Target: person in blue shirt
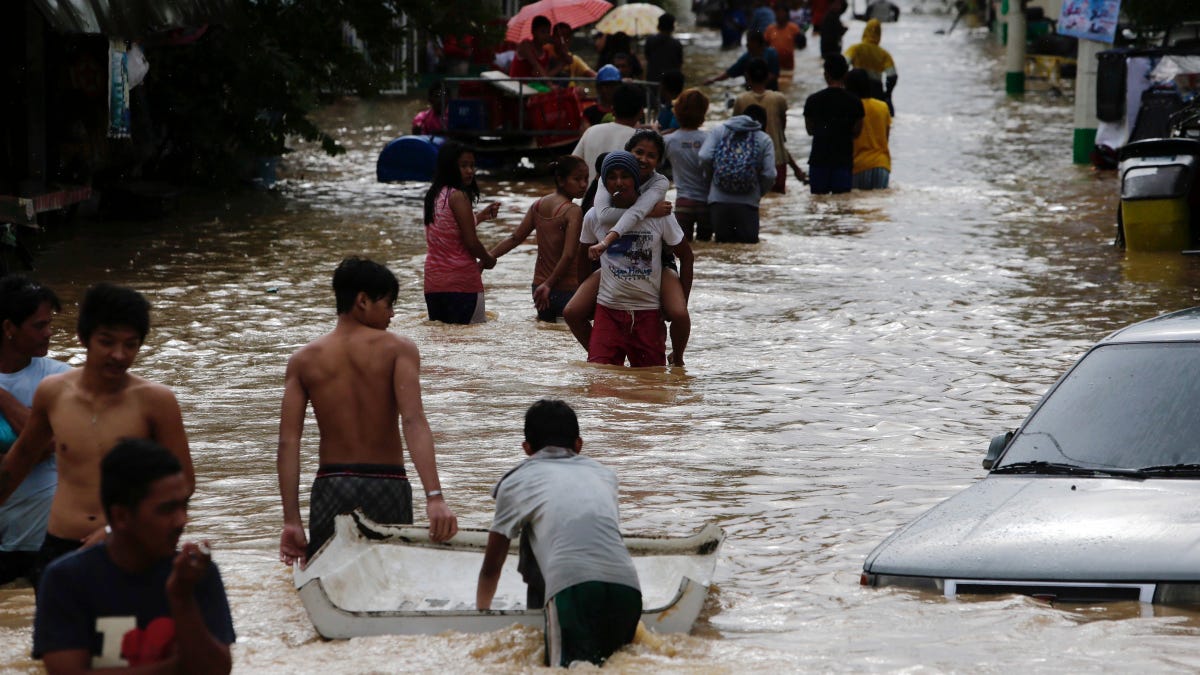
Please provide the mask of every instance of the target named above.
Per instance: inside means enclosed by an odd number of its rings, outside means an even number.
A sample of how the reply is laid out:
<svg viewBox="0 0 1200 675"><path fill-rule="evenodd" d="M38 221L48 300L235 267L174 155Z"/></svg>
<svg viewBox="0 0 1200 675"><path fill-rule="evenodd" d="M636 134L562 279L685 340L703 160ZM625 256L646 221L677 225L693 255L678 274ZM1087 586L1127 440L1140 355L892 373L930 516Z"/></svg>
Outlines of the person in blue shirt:
<svg viewBox="0 0 1200 675"><path fill-rule="evenodd" d="M761 58L767 63L769 74L767 89L778 90L778 82L780 71L780 66L778 54L774 48L767 46L762 32L752 32L747 34L746 43L746 50L737 61L723 72L704 81L706 85L734 77L744 76L746 68L751 60L755 58Z"/></svg>
<svg viewBox="0 0 1200 675"><path fill-rule="evenodd" d="M70 370L67 364L46 357L49 349L53 317L62 308L54 291L24 276L10 275L0 279L0 451L5 453L28 422L34 393L42 380L47 376ZM0 509L0 585L24 576L32 579L33 567L45 536L48 518L57 483L56 461L52 453L33 467L27 478Z"/></svg>

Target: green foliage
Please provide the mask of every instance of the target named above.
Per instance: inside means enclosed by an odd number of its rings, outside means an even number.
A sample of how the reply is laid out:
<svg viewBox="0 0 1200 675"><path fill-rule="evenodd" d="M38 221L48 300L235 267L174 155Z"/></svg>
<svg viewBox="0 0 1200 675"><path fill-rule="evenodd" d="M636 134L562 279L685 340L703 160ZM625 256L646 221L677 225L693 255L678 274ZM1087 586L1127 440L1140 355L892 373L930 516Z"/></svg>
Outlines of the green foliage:
<svg viewBox="0 0 1200 675"><path fill-rule="evenodd" d="M421 52L426 36L447 33L484 35L486 22L497 16L487 0L240 0L222 24L212 26L198 41L182 47L149 40L145 50L152 66L147 89L158 152L150 171L169 177L203 183L231 182L247 175L255 159L288 153L287 140L293 137L319 143L331 155L343 151L331 134L317 127L308 117L330 96L345 94L371 95L403 78L405 64L393 63L405 33L400 27L403 15L409 27L421 29L416 38ZM345 43L343 24L351 26L363 44L360 51Z"/></svg>

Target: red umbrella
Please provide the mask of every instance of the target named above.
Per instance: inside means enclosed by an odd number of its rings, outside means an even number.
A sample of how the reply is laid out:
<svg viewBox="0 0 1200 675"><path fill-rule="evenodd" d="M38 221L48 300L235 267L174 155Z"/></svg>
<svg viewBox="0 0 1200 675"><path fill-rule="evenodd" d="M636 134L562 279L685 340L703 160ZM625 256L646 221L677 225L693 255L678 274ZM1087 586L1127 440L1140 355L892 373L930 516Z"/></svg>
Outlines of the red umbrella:
<svg viewBox="0 0 1200 675"><path fill-rule="evenodd" d="M552 25L564 22L575 28L595 22L607 13L614 5L604 0L540 0L523 8L507 22L506 39L517 43L532 37L531 24L534 18L539 15L547 16Z"/></svg>

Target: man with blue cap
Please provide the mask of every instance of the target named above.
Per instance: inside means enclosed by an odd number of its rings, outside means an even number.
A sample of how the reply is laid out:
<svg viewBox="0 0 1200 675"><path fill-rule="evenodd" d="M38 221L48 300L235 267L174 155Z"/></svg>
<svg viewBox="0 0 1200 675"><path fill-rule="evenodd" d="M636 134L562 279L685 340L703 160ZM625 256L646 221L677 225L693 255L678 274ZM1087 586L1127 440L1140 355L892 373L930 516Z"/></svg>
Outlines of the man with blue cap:
<svg viewBox="0 0 1200 675"><path fill-rule="evenodd" d="M602 123L613 121L613 100L615 92L621 83L622 79L619 69L610 63L599 69L596 74L596 84L597 102L585 108L583 114L588 126L592 126Z"/></svg>
<svg viewBox="0 0 1200 675"><path fill-rule="evenodd" d="M601 272L594 323L588 347L588 362L623 366L627 358L632 367L666 366L666 330L661 311L661 285L663 245L668 245L678 258L680 280L685 291L691 287L694 256L674 215L642 218L606 249L600 259ZM615 207L628 208L636 200L641 183L639 163L632 153L621 150L608 153L601 166L601 177ZM597 209L592 209L584 218L580 240L581 248L595 244L604 239L609 229L601 223Z"/></svg>

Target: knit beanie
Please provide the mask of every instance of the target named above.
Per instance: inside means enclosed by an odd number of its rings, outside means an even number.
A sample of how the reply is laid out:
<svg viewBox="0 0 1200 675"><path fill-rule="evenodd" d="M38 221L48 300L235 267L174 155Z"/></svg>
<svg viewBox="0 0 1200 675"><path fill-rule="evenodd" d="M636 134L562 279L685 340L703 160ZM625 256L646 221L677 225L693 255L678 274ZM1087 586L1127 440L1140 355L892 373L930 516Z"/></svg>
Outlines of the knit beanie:
<svg viewBox="0 0 1200 675"><path fill-rule="evenodd" d="M623 150L617 151L609 152L602 163L601 178L605 179L612 168L621 168L627 170L632 176L635 188L640 194L641 178L640 174L641 170L636 158L632 153Z"/></svg>

